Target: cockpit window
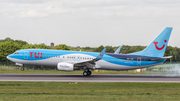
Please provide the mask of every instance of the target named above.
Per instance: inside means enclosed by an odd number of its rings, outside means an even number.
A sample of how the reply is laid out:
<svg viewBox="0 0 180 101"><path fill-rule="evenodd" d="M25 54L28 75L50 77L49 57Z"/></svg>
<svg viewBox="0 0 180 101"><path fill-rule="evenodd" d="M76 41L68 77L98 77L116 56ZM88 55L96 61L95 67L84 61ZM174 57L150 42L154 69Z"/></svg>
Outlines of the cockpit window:
<svg viewBox="0 0 180 101"><path fill-rule="evenodd" d="M13 53L16 54L20 54L17 52Z"/></svg>

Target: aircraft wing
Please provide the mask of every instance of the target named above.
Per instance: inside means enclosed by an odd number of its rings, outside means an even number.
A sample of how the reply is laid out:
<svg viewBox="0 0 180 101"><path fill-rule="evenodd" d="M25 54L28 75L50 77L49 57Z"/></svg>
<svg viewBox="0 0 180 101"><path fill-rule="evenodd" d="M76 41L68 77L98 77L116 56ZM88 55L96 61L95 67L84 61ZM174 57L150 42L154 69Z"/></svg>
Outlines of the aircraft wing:
<svg viewBox="0 0 180 101"><path fill-rule="evenodd" d="M101 52L95 59L87 61L79 62L74 63L75 66L80 67L87 66L85 67L91 68L95 67L96 64L94 63L102 59L103 56L106 50L106 48L104 48Z"/></svg>
<svg viewBox="0 0 180 101"><path fill-rule="evenodd" d="M120 46L115 52L114 54L119 54L120 51L122 46Z"/></svg>

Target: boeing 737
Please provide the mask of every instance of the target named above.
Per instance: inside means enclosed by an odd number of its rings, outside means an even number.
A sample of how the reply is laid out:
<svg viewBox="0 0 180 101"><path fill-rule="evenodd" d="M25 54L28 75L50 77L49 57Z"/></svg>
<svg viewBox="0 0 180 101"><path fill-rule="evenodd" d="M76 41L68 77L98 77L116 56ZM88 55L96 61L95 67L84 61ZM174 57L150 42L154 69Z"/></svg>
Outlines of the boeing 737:
<svg viewBox="0 0 180 101"><path fill-rule="evenodd" d="M82 69L84 70L83 74L84 76L88 76L92 75L90 70L98 69L107 70L129 70L150 67L164 63L166 59L171 58L171 56L163 57L172 31L172 27L166 27L145 49L141 51L128 54L123 54L105 53L106 48L103 49L101 53L93 52L70 51L62 50L39 49L27 49L19 50L7 56L7 59L14 62L18 64L24 65L25 64L30 65L51 66L57 66L57 70L64 71L72 71ZM24 70L23 66L22 69Z"/></svg>

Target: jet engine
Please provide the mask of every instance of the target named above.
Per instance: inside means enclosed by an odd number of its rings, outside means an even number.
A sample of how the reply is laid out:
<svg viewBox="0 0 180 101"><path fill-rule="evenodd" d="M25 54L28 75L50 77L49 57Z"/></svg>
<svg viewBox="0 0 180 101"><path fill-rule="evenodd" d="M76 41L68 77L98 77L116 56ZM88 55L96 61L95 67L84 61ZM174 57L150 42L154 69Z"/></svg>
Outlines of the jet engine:
<svg viewBox="0 0 180 101"><path fill-rule="evenodd" d="M61 62L57 64L57 69L61 71L74 71L74 65L69 63L63 62Z"/></svg>

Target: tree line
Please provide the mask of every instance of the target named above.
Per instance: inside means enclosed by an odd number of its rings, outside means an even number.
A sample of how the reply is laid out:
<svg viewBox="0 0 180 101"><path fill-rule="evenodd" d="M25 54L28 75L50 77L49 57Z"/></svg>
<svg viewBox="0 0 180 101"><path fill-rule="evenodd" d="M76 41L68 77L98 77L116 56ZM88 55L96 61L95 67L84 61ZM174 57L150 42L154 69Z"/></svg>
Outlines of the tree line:
<svg viewBox="0 0 180 101"><path fill-rule="evenodd" d="M2 40L0 40L0 62L3 62L10 61L6 59L6 56L13 53L18 50L25 49L47 49L64 50L80 51L95 52L100 52L106 47L106 53L114 53L115 51L119 46L115 47L110 46L104 46L102 45L98 47L79 47L81 46L74 47L68 46L64 44L59 44L52 48L49 46L41 44L29 44L25 41L19 40L14 40L10 38L6 38ZM180 48L176 47L168 46L167 48L164 56L174 56L171 59L171 61L180 61ZM147 46L135 46L123 45L121 49L120 53L125 54L126 54L143 50ZM168 59L167 61L169 61Z"/></svg>

